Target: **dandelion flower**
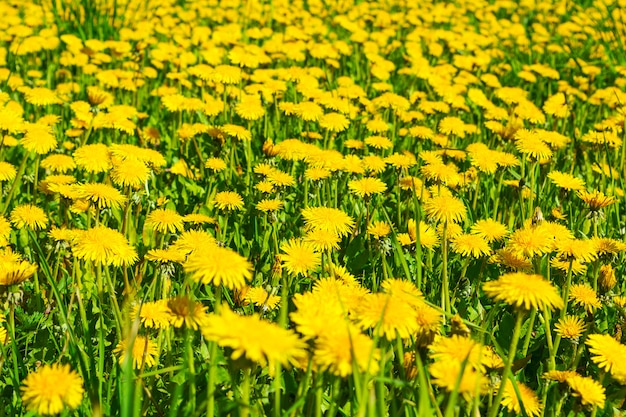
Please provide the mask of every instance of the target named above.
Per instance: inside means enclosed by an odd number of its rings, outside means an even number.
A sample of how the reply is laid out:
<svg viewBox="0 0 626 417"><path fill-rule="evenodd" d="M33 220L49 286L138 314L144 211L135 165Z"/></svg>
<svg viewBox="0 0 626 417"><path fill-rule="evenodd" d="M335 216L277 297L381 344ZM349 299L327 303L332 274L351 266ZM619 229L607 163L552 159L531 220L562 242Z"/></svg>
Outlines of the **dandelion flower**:
<svg viewBox="0 0 626 417"><path fill-rule="evenodd" d="M326 207L310 207L302 210L302 214L307 229L320 229L330 231L342 237L351 232L354 225L354 221L349 215L338 209Z"/></svg>
<svg viewBox="0 0 626 417"><path fill-rule="evenodd" d="M466 365L464 370L463 368L462 361L452 360L441 360L431 364L428 368L429 372L433 379L433 383L449 392L457 391L462 394L466 400L471 400L476 393L483 393L487 392L488 384L488 380L478 371L470 365Z"/></svg>
<svg viewBox="0 0 626 417"><path fill-rule="evenodd" d="M615 197L604 195L601 191L596 191L588 192L583 190L578 192L578 196L588 205L590 210L594 212L598 211L618 201Z"/></svg>
<svg viewBox="0 0 626 417"><path fill-rule="evenodd" d="M156 364L155 356L158 354L157 344L145 336L138 335L134 340L132 346L128 346L130 341L126 339L119 342L113 352L119 355L119 363L123 365L128 353L130 353L132 360L134 369L149 368Z"/></svg>
<svg viewBox="0 0 626 417"><path fill-rule="evenodd" d="M376 239L380 239L387 236L391 233L391 227L388 223L381 221L374 221L368 226L367 230L367 234L372 236Z"/></svg>
<svg viewBox="0 0 626 417"><path fill-rule="evenodd" d="M77 257L84 260L90 261L97 265L112 265L117 266L133 264L138 259L136 250L126 239L122 234L115 230L100 225L87 230L78 232L72 246L73 254Z"/></svg>
<svg viewBox="0 0 626 417"><path fill-rule="evenodd" d="M135 189L139 189L145 184L148 179L150 174L150 170L144 162L137 158L127 158L122 161L115 163L111 172L111 178L116 185L123 187L130 187Z"/></svg>
<svg viewBox="0 0 626 417"><path fill-rule="evenodd" d="M369 197L374 194L379 194L383 192L387 189L386 184L378 178L367 177L357 180L353 180L349 181L348 186L352 193L356 194L360 197Z"/></svg>
<svg viewBox="0 0 626 417"><path fill-rule="evenodd" d="M54 172L63 174L64 173L73 170L76 166L74 160L71 156L62 154L52 154L41 160L41 167L47 170Z"/></svg>
<svg viewBox="0 0 626 417"><path fill-rule="evenodd" d="M23 401L29 410L44 415L52 415L61 413L65 408L70 409L75 409L81 404L84 392L83 381L79 374L71 369L69 365L52 364L54 365L44 365L34 372L29 373L25 379L21 388Z"/></svg>
<svg viewBox="0 0 626 417"><path fill-rule="evenodd" d="M16 176L17 172L14 166L11 164L7 162L1 161L0 164L0 182L13 180Z"/></svg>
<svg viewBox="0 0 626 417"><path fill-rule="evenodd" d="M454 223L463 221L466 216L466 208L463 202L459 199L451 195L444 195L435 196L428 200L425 205L426 214L430 218L438 222L447 223Z"/></svg>
<svg viewBox="0 0 626 417"><path fill-rule="evenodd" d="M585 342L589 347L589 351L592 355L591 360L599 366L600 368L613 374L626 373L626 365L624 365L624 359L626 356L626 346L620 343L608 334L593 334L588 336Z"/></svg>
<svg viewBox="0 0 626 417"><path fill-rule="evenodd" d="M566 382L572 390L572 394L576 397L579 397L582 405L585 406L598 407L603 408L606 400L605 390L603 386L598 382L589 377L585 377L578 375L567 377Z"/></svg>
<svg viewBox="0 0 626 417"><path fill-rule="evenodd" d="M481 220L477 221L471 228L471 233L479 236L486 240L489 243L502 240L509 232L506 226L499 222L490 218L489 219Z"/></svg>
<svg viewBox="0 0 626 417"><path fill-rule="evenodd" d="M30 278L37 270L37 265L31 264L30 262L17 259L15 260L0 261L0 286L8 286L20 284Z"/></svg>
<svg viewBox="0 0 626 417"><path fill-rule="evenodd" d="M20 142L24 148L30 152L33 152L39 155L46 154L57 147L57 140L50 126L38 124L26 124L26 132Z"/></svg>
<svg viewBox="0 0 626 417"><path fill-rule="evenodd" d="M533 228L525 228L519 229L512 233L507 244L510 251L518 256L525 258L531 258L542 255L551 251L553 240L550 234L546 229L537 227Z"/></svg>
<svg viewBox="0 0 626 417"><path fill-rule="evenodd" d="M192 252L188 257L184 264L184 268L187 273L193 273L192 278L194 281L217 286L222 285L231 290L243 288L252 277L252 266L248 260L236 252L228 248L213 245L202 250Z"/></svg>
<svg viewBox="0 0 626 417"><path fill-rule="evenodd" d="M293 275L305 275L319 266L321 262L321 255L316 251L314 243L299 239L292 239L281 245L281 251L284 252L281 256L283 266Z"/></svg>
<svg viewBox="0 0 626 417"><path fill-rule="evenodd" d="M417 330L417 322L415 318L415 311L412 305L406 298L396 298L387 293L377 293L373 294L368 294L358 308L355 314L355 319L363 329L372 328L389 340L395 340L397 335L403 339L409 339Z"/></svg>
<svg viewBox="0 0 626 417"><path fill-rule="evenodd" d="M304 241L309 242L313 244L315 250L320 252L324 251L337 250L340 248L339 243L341 239L339 236L330 231L321 229L311 230L304 236Z"/></svg>
<svg viewBox="0 0 626 417"><path fill-rule="evenodd" d="M212 217L204 214L198 213L191 213L184 216L183 215L183 220L185 223L204 224L216 224L216 220Z"/></svg>
<svg viewBox="0 0 626 417"><path fill-rule="evenodd" d="M166 301L171 314L171 322L174 327L179 328L184 325L189 328L196 330L200 327L205 324L208 317L207 308L202 303L192 300L185 296L179 296Z"/></svg>
<svg viewBox="0 0 626 417"><path fill-rule="evenodd" d="M218 208L222 210L239 210L243 208L244 204L242 197L237 192L229 191L221 192L215 194L214 201Z"/></svg>
<svg viewBox="0 0 626 417"><path fill-rule="evenodd" d="M375 375L378 371L378 363L380 359L380 351L376 348L373 340L366 335L360 333L358 329L342 320L335 322L327 323L331 329L320 336L316 341L313 359L315 364L322 370L328 369L330 373L344 378L352 374L355 365L360 372L367 372Z"/></svg>
<svg viewBox="0 0 626 417"><path fill-rule="evenodd" d="M277 199L265 199L256 204L256 209L258 210L267 213L267 212L271 212L279 210L283 207L284 203L281 200Z"/></svg>
<svg viewBox="0 0 626 417"><path fill-rule="evenodd" d="M569 293L569 299L573 301L577 304L583 307L586 311L590 313L597 308L601 308L602 304L598 298L595 290L586 284L582 283L583 284L575 284L571 286Z"/></svg>
<svg viewBox="0 0 626 417"><path fill-rule="evenodd" d="M479 258L487 255L492 251L486 240L479 236L474 234L462 234L451 239L452 250L456 253L458 253L465 257Z"/></svg>
<svg viewBox="0 0 626 417"><path fill-rule="evenodd" d="M209 158L205 163L205 168L211 169L212 171L216 172L220 172L226 169L227 165L225 161L219 158Z"/></svg>
<svg viewBox="0 0 626 417"><path fill-rule="evenodd" d="M349 119L347 119L343 114L333 112L326 114L320 118L319 125L323 128L328 130L332 132L339 132L343 131L347 129L350 123Z"/></svg>
<svg viewBox="0 0 626 417"><path fill-rule="evenodd" d="M562 188L566 190L573 190L575 191L584 190L585 186L585 182L581 179L575 177L570 174L557 171L553 171L548 174L548 176L557 187Z"/></svg>
<svg viewBox="0 0 626 417"><path fill-rule="evenodd" d="M227 306L223 306L218 314L211 314L201 328L202 335L208 340L216 342L218 345L232 349L231 358L236 360L242 357L263 366L268 366L270 374L273 373L277 364L285 365L294 364L306 357L306 344L291 330L283 328L273 323L263 320L256 314L249 316L242 316L231 311Z"/></svg>
<svg viewBox="0 0 626 417"><path fill-rule="evenodd" d="M140 320L144 326L148 328L165 329L169 327L173 318L170 310L167 304L167 300L159 300L154 302L146 302L134 307L131 316L134 317L138 315Z"/></svg>
<svg viewBox="0 0 626 417"><path fill-rule="evenodd" d="M121 207L122 204L126 201L126 197L117 189L109 185L101 183L85 183L75 187L76 195L77 198L89 201L95 204L99 209L108 208L112 208L116 209Z"/></svg>
<svg viewBox="0 0 626 417"><path fill-rule="evenodd" d="M183 216L179 215L176 211L169 209L156 209L147 215L145 224L153 230L162 233L175 233L183 229L184 225L183 220Z"/></svg>
<svg viewBox="0 0 626 417"><path fill-rule="evenodd" d="M616 276L615 271L611 265L603 265L600 267L599 274L598 283L600 287L606 291L610 290L617 284L617 280Z"/></svg>
<svg viewBox="0 0 626 417"><path fill-rule="evenodd" d="M541 415L542 406L535 392L522 383L516 381L517 387L520 394L520 399L517 395L512 381L507 379L503 397L500 403L504 406L511 412L515 413L516 415L520 415L522 411L522 404L526 413L526 414L532 417Z"/></svg>
<svg viewBox="0 0 626 417"><path fill-rule="evenodd" d="M255 306L260 307L265 311L270 311L275 309L279 304L281 300L281 297L274 294L271 294L262 287L256 287L252 288L249 288L245 295L245 299L254 304Z"/></svg>
<svg viewBox="0 0 626 417"><path fill-rule="evenodd" d="M597 248L594 241L589 239L559 239L556 244L556 250L559 257L568 260L575 260L581 263L587 263L597 259Z"/></svg>
<svg viewBox="0 0 626 417"><path fill-rule="evenodd" d="M558 321L558 322L555 326L556 331L562 338L573 339L577 339L583 334L586 329L585 323L578 317L568 315Z"/></svg>
<svg viewBox="0 0 626 417"><path fill-rule="evenodd" d="M517 272L515 273L508 273L500 276L498 280L488 282L483 285L483 289L488 296L498 301L503 301L510 305L520 308L528 309L535 308L541 310L545 307L552 308L562 308L564 304L555 287L541 276L536 274L528 274Z"/></svg>
<svg viewBox="0 0 626 417"><path fill-rule="evenodd" d="M112 168L109 149L105 144L93 144L82 146L74 151L73 155L76 165L90 173L98 173L107 171Z"/></svg>
<svg viewBox="0 0 626 417"><path fill-rule="evenodd" d="M10 221L17 229L21 229L27 227L33 230L39 230L45 228L48 222L48 218L45 213L40 207L30 204L18 205L13 209L10 215Z"/></svg>

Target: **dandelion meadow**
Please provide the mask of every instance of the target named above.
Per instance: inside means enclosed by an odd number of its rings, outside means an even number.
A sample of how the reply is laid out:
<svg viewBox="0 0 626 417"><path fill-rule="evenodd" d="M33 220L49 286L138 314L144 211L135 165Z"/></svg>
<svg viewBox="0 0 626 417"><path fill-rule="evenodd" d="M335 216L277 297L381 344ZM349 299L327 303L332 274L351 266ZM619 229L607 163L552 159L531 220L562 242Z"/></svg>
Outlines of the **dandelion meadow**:
<svg viewBox="0 0 626 417"><path fill-rule="evenodd" d="M542 1L176 0L2 0L0 10L0 416L240 417L403 416L618 416L626 407L626 346L625 217L626 21L624 0Z"/></svg>

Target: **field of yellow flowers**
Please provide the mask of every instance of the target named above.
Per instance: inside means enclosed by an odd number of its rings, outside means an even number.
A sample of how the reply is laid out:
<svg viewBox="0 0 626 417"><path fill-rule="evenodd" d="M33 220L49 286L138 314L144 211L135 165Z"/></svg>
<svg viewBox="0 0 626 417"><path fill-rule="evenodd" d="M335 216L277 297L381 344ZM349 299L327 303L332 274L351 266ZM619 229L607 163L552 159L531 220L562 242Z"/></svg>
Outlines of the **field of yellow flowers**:
<svg viewBox="0 0 626 417"><path fill-rule="evenodd" d="M626 116L626 0L455 0L186 0L2 0L0 10L0 416L313 416L619 416L626 407L626 299L624 273L626 145L623 139Z"/></svg>

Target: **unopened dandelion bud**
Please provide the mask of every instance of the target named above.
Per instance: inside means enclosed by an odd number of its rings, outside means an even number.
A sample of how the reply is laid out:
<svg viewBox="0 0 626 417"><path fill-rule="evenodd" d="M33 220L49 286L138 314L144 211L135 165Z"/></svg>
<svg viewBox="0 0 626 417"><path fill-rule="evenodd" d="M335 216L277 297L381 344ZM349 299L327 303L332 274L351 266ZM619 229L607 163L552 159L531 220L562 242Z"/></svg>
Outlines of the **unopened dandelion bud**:
<svg viewBox="0 0 626 417"><path fill-rule="evenodd" d="M604 291L608 291L614 287L617 282L614 269L611 265L601 265L599 273L599 281L600 288L604 290Z"/></svg>
<svg viewBox="0 0 626 417"><path fill-rule="evenodd" d="M266 156L271 157L276 156L278 152L275 149L273 139L267 138L262 147L262 151Z"/></svg>
<svg viewBox="0 0 626 417"><path fill-rule="evenodd" d="M416 377L418 373L418 369L415 363L416 358L415 356L415 352L404 352L403 364L407 380L412 380Z"/></svg>

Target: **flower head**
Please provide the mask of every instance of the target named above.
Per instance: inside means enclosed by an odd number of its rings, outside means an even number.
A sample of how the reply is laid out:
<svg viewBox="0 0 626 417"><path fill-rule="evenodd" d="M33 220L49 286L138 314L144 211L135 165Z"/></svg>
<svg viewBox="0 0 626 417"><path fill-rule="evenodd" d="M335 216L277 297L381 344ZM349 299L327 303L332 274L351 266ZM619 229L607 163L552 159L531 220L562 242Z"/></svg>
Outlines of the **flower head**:
<svg viewBox="0 0 626 417"><path fill-rule="evenodd" d="M348 184L349 189L350 187L351 192L361 197L369 197L374 194L378 194L384 192L387 188L385 183L378 178L370 177L366 177L358 180L351 180Z"/></svg>
<svg viewBox="0 0 626 417"><path fill-rule="evenodd" d="M22 398L28 409L42 415L51 415L61 413L65 408L74 409L78 407L82 402L84 390L83 385L83 380L77 372L71 370L69 365L52 364L54 365L44 365L36 371L28 374L25 379L21 388L22 394Z"/></svg>
<svg viewBox="0 0 626 417"><path fill-rule="evenodd" d="M227 288L232 289L239 289L245 286L247 281L252 278L252 266L248 260L236 252L228 248L213 245L201 250L191 253L184 264L185 271L193 274L191 279L204 284L210 284L216 286L222 285Z"/></svg>
<svg viewBox="0 0 626 417"><path fill-rule="evenodd" d="M351 232L354 225L354 220L349 215L338 209L326 207L310 207L302 210L302 213L307 229L319 229L331 231L342 237Z"/></svg>
<svg viewBox="0 0 626 417"><path fill-rule="evenodd" d="M218 314L213 314L208 317L206 322L201 328L201 332L207 340L214 341L219 345L232 349L231 359L237 360L242 357L263 366L268 365L271 374L273 372L277 364L287 365L296 363L306 356L306 344L291 330L285 329L273 323L261 319L258 315L244 316L232 312L227 306L223 306Z"/></svg>
<svg viewBox="0 0 626 417"><path fill-rule="evenodd" d="M11 222L15 227L19 229L27 227L31 228L33 230L37 230L45 228L48 222L48 218L45 213L44 210L37 206L30 204L24 204L13 209L10 215Z"/></svg>
<svg viewBox="0 0 626 417"><path fill-rule="evenodd" d="M442 194L433 197L426 202L425 207L426 213L428 217L438 222L447 223L455 223L463 221L466 216L466 208L464 203L459 199L451 195Z"/></svg>
<svg viewBox="0 0 626 417"><path fill-rule="evenodd" d="M156 209L148 214L146 220L146 225L159 232L164 233L174 233L183 229L183 216L179 215L176 211L169 209Z"/></svg>
<svg viewBox="0 0 626 417"><path fill-rule="evenodd" d="M602 408L604 406L606 398L604 387L597 381L589 377L585 377L578 375L567 377L566 382L572 390L573 395L580 398L581 404L585 406L598 407Z"/></svg>
<svg viewBox="0 0 626 417"><path fill-rule="evenodd" d="M319 266L321 262L321 255L315 250L315 243L300 239L291 239L280 246L283 253L281 257L283 265L291 274L296 275L300 274L305 275Z"/></svg>
<svg viewBox="0 0 626 417"><path fill-rule="evenodd" d="M113 352L119 355L119 363L123 364L129 352L135 369L150 368L156 364L155 356L158 354L158 351L156 343L144 336L137 335L130 346L129 345L130 340L126 339L119 342Z"/></svg>
<svg viewBox="0 0 626 417"><path fill-rule="evenodd" d="M230 191L226 191L224 192L220 192L215 195L214 201L218 208L222 210L239 210L243 208L244 204L242 197L236 192Z"/></svg>
<svg viewBox="0 0 626 417"><path fill-rule="evenodd" d="M483 285L483 289L487 295L496 300L503 301L510 305L520 308L528 309L535 308L540 310L546 307L551 308L562 308L564 304L555 287L541 276L536 274L528 274L517 272L504 274L497 280L488 282Z"/></svg>
<svg viewBox="0 0 626 417"><path fill-rule="evenodd" d="M135 249L122 234L115 230L102 226L97 226L85 231L77 231L76 237L73 243L73 252L78 258L93 262L97 265L111 265L118 266L132 264L138 259L137 253Z"/></svg>
<svg viewBox="0 0 626 417"><path fill-rule="evenodd" d="M586 324L579 317L573 316L568 315L558 321L558 322L555 326L556 331L562 338L573 339L578 339L584 332L586 328Z"/></svg>
<svg viewBox="0 0 626 417"><path fill-rule="evenodd" d="M520 382L516 382L520 396L518 397L512 381L507 378L503 397L500 403L510 411L520 416L523 404L526 414L532 417L541 415L542 405L535 392L525 385Z"/></svg>

